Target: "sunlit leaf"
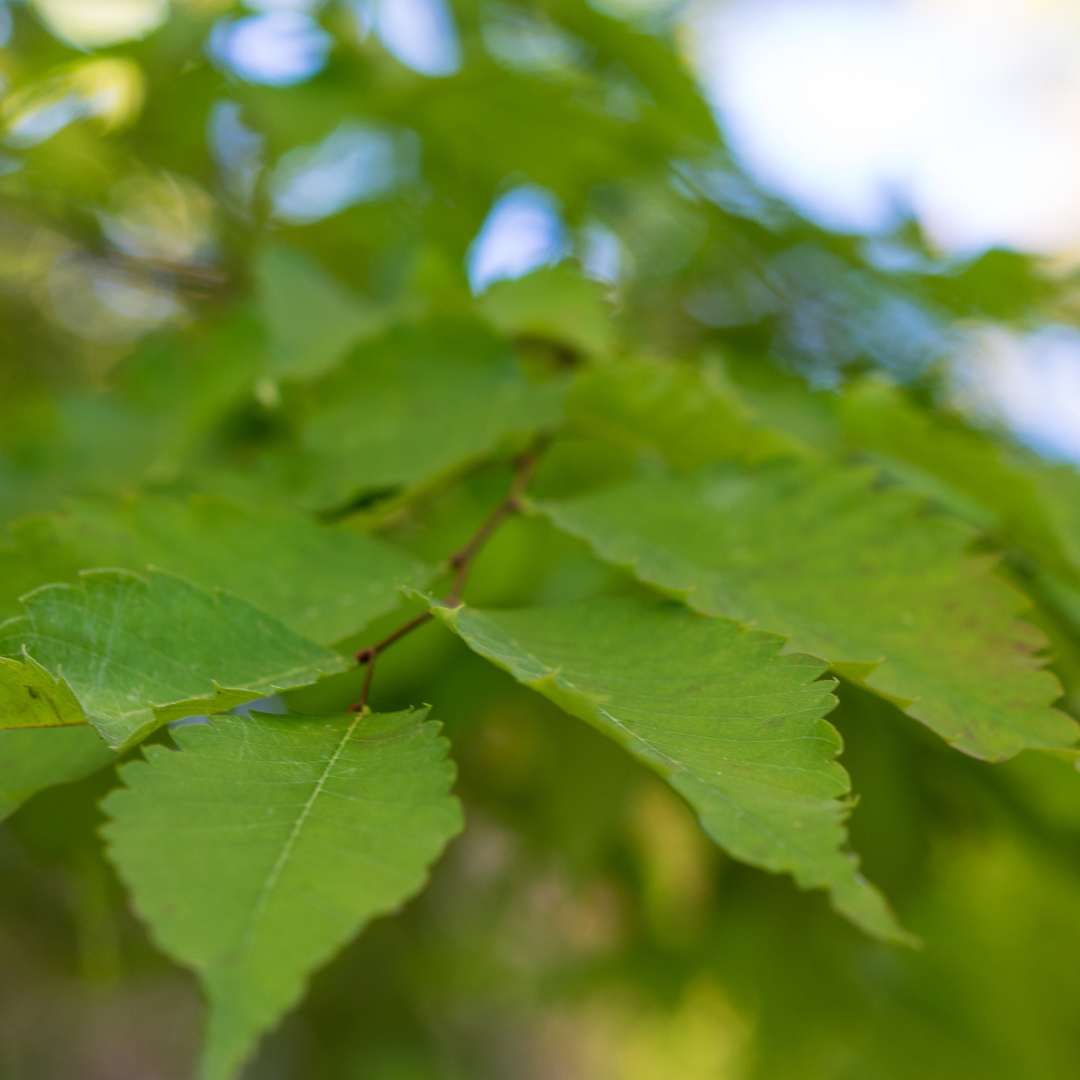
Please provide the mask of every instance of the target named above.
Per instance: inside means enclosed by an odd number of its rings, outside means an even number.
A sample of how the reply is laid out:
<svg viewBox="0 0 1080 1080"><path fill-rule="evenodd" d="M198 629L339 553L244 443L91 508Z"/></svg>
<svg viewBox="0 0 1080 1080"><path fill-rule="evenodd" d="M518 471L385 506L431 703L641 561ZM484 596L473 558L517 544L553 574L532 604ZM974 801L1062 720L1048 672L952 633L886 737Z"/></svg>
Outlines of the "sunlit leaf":
<svg viewBox="0 0 1080 1080"><path fill-rule="evenodd" d="M63 678L54 677L31 657L25 655L21 661L0 656L0 728L35 728L69 726L88 723L80 704Z"/></svg>
<svg viewBox="0 0 1080 1080"><path fill-rule="evenodd" d="M779 656L782 638L741 629L731 620L702 617L677 604L612 599L589 601L574 606L495 611L435 607L435 613L476 651L615 740L666 779L695 808L707 833L735 858L772 871L791 873L802 888L828 888L834 907L864 929L887 939L905 939L881 895L858 872L858 859L847 850L843 822L850 809L848 776L834 760L840 749L839 736L823 717L833 706L832 683L817 681L826 665L807 656Z"/></svg>
<svg viewBox="0 0 1080 1080"><path fill-rule="evenodd" d="M120 771L127 788L112 793L103 805L113 820L105 829L111 857L133 891L135 904L163 948L196 971L210 1003L201 1080L229 1080L253 1051L257 1040L301 995L308 974L324 963L372 917L393 910L423 885L428 867L461 826L461 812L449 792L454 773L436 724L424 721L424 711L383 715L221 717L210 727L185 727L174 732L181 753L156 744L145 748L146 762L132 762Z"/></svg>
<svg viewBox="0 0 1080 1080"><path fill-rule="evenodd" d="M207 592L179 578L155 571L147 580L127 572L102 570L85 573L79 585L48 585L25 597L26 615L0 625L0 654L18 656L25 648L45 669L62 674L90 721L114 750L134 745L159 725L189 715L223 712L251 700L317 681L324 674L345 670L346 658L299 636L263 612L228 594Z"/></svg>

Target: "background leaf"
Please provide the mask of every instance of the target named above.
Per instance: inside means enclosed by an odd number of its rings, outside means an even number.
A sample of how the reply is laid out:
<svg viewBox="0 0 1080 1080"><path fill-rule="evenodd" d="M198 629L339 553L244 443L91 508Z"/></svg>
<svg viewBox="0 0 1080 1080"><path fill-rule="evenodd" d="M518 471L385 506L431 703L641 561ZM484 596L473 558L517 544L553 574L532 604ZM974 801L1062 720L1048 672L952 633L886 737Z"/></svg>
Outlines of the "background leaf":
<svg viewBox="0 0 1080 1080"><path fill-rule="evenodd" d="M411 487L493 451L503 439L553 425L561 418L562 382L530 383L517 367L506 346L477 323L445 322L400 329L360 349L343 367L315 388L313 410L303 432L306 499L316 506L335 506L363 492L399 487Z"/></svg>
<svg viewBox="0 0 1080 1080"><path fill-rule="evenodd" d="M298 633L327 644L361 630L372 619L393 610L400 602L399 586L427 584L434 572L409 554L344 527L321 527L304 514L281 509L250 512L218 498L196 497L186 502L146 496L116 505L87 501L74 502L61 514L28 520L14 528L15 547L0 552L0 567L12 589L6 598L10 614L21 610L16 597L38 584L75 579L79 569L106 565L143 573L149 565L181 575L205 587L220 587L262 609Z"/></svg>
<svg viewBox="0 0 1080 1080"><path fill-rule="evenodd" d="M373 303L353 294L308 253L285 244L276 244L266 249L255 262L258 296L269 338L267 371L270 378L306 378L321 375L338 363L351 346L385 329L386 314Z"/></svg>
<svg viewBox="0 0 1080 1080"><path fill-rule="evenodd" d="M35 792L46 787L78 779L119 760L116 753L106 744L93 726L85 722L81 725L50 728L19 728L0 730L0 820L8 816Z"/></svg>

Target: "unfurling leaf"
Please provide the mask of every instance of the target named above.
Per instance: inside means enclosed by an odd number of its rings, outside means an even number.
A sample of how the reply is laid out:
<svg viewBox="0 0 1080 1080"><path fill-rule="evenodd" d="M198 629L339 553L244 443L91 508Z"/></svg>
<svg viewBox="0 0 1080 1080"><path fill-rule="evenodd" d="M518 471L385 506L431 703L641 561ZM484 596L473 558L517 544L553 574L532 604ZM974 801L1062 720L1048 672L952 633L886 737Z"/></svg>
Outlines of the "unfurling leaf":
<svg viewBox="0 0 1080 1080"><path fill-rule="evenodd" d="M665 778L696 809L706 832L736 859L776 872L790 872L802 888L828 888L834 907L862 928L885 939L908 940L881 895L859 874L857 857L845 849L849 779L834 759L842 747L838 734L823 717L834 705L831 682L816 681L826 666L810 657L778 654L783 640L771 634L742 630L731 620L705 618L676 603L605 599L561 607L492 611L436 607L433 611L477 652L609 736Z"/></svg>
<svg viewBox="0 0 1080 1080"><path fill-rule="evenodd" d="M1016 590L992 574L989 560L964 554L971 535L960 526L918 512L918 500L898 492L872 492L870 473L783 463L752 471L733 465L710 468L688 477L665 477L637 482L542 509L560 528L587 541L607 561L631 569L638 578L682 598L693 608L785 635L790 649L821 656L842 674L889 698L966 753L995 761L1009 758L1024 748L1068 748L1080 737L1078 724L1051 706L1062 690L1035 653L1045 644L1039 630L1017 620L1026 603Z"/></svg>
<svg viewBox="0 0 1080 1080"><path fill-rule="evenodd" d="M120 770L127 787L110 794L103 807L113 820L104 829L111 855L161 946L197 971L210 1003L201 1080L229 1080L252 1052L258 1039L301 995L307 975L328 960L373 916L391 911L422 887L428 868L461 825L460 807L449 793L454 773L436 724L423 721L425 713L407 712L386 715L221 717L207 726L188 726L174 732L181 753L156 744L145 747L146 762L133 762Z"/></svg>
<svg viewBox="0 0 1080 1080"><path fill-rule="evenodd" d="M19 657L24 649L43 667L65 679L88 718L114 750L132 746L161 724L192 714L224 712L244 702L317 681L321 675L344 670L349 664L342 656L297 635L265 613L228 594L207 592L179 578L155 571L148 580L126 572L101 570L84 573L80 585L46 585L23 598L27 614L0 625L0 654Z"/></svg>

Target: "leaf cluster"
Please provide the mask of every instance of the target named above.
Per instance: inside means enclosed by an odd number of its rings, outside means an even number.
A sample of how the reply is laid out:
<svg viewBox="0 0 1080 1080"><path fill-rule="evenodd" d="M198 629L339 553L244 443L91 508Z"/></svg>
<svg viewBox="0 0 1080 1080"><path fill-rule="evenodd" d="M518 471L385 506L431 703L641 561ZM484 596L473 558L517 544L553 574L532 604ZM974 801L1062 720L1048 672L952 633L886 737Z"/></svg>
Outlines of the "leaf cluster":
<svg viewBox="0 0 1080 1080"><path fill-rule="evenodd" d="M576 1L455 8L465 63L445 81L417 75L346 24L346 4L319 14L339 47L321 76L288 90L230 81L205 55L210 5L185 5L159 34L118 51L143 73L146 106L127 130L103 130L84 118L27 148L0 184L6 350L0 372L0 690L0 812L13 843L80 880L84 975L95 979L125 951L163 954L195 975L207 1006L198 1075L228 1080L284 1040L333 1048L303 1076L433 1077L441 1054L470 1076L508 1076L487 1027L514 1032L540 1058L564 1019L552 1000L573 1001L570 1042L605 1037L608 1063L633 1055L650 1078L711 1076L1058 1077L1079 1049L1060 1013L1080 1004L1060 966L1080 957L1079 897L1080 477L954 409L946 394L948 330L957 316L1022 320L1069 300L1022 257L993 252L974 264L886 273L858 238L829 235L760 190L736 168L664 22L634 24ZM421 149L419 171L323 220L289 220L273 202L291 168L347 123L365 123ZM552 192L576 245L560 263L471 293L466 260L494 200L523 181ZM217 206L212 251L168 264L110 241L134 189L192 219L203 195ZM99 283L122 262L127 289L164 289L184 315L149 326L72 316L58 274L77 264ZM34 87L72 57L26 10L15 12L19 88ZM249 127L259 154L247 189L203 137L223 107ZM565 44L540 70L491 28L511 16ZM601 230L622 253L616 280L596 281L581 245ZM929 264L932 255L911 225L893 239ZM921 332L888 333L901 307ZM0 848L20 882L38 872ZM364 1032L356 1059L342 1031Z"/></svg>

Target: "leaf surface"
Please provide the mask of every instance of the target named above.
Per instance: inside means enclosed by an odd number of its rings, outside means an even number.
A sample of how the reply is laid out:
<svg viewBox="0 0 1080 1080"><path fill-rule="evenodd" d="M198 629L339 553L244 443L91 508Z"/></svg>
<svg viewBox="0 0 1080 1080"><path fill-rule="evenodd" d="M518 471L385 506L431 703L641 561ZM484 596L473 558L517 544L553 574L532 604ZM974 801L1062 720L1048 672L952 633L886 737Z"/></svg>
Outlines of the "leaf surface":
<svg viewBox="0 0 1080 1080"><path fill-rule="evenodd" d="M1027 458L993 440L987 433L961 426L957 421L915 407L895 388L871 380L850 388L837 402L839 416L849 441L874 453L883 470L923 492L980 529L994 533L1010 547L1019 546L1038 559L1042 565L1075 587L1080 581L1080 530L1072 529L1061 518L1053 492L1055 483L1068 485L1071 477L1074 489L1062 505L1077 505L1077 470L1052 466L1034 457Z"/></svg>
<svg viewBox="0 0 1080 1080"><path fill-rule="evenodd" d="M194 498L186 502L143 496L114 505L88 501L75 502L62 514L25 521L14 529L15 547L0 552L0 570L11 586L0 599L0 611L12 614L21 609L16 598L38 584L75 579L80 568L107 566L143 573L149 565L175 573L206 587L220 587L263 609L298 633L326 644L360 631L370 620L399 606L401 586L426 584L434 572L411 555L344 527L321 527L304 514L276 509L253 513L218 498Z"/></svg>
<svg viewBox="0 0 1080 1080"><path fill-rule="evenodd" d="M0 625L0 654L19 657L24 649L49 672L61 673L89 719L109 745L118 751L135 744L158 725L189 715L222 712L250 700L316 682L321 675L345 670L347 659L296 634L266 614L229 594L207 592L177 577L155 571L147 579L122 571L94 571L83 574L79 585L48 585L34 591L23 600L27 615Z"/></svg>
<svg viewBox="0 0 1080 1080"><path fill-rule="evenodd" d="M0 731L0 820L8 816L37 791L50 786L78 779L119 760L116 753L109 748L92 725L84 722L80 725L46 728L23 727Z"/></svg>
<svg viewBox="0 0 1080 1080"><path fill-rule="evenodd" d="M276 244L265 250L254 265L259 298L269 337L268 372L274 378L304 378L320 375L337 363L352 345L383 330L388 315L373 303L355 295L308 253L284 244Z"/></svg>
<svg viewBox="0 0 1080 1080"><path fill-rule="evenodd" d="M742 629L730 620L704 618L675 603L602 598L563 607L489 611L435 607L434 612L475 650L568 711L592 724L665 778L696 809L706 833L737 859L771 871L791 873L802 888L828 888L834 908L865 929L882 938L906 939L883 898L858 872L858 858L847 850L844 820L850 811L848 775L834 759L842 747L838 734L823 717L834 705L831 682L816 681L826 665L807 656L779 655L783 640L773 635Z"/></svg>
<svg viewBox="0 0 1080 1080"><path fill-rule="evenodd" d="M24 655L22 662L14 659L0 656L0 728L35 728L73 726L89 722L71 689L63 679L55 677L28 655Z"/></svg>
<svg viewBox="0 0 1080 1080"><path fill-rule="evenodd" d="M182 753L155 744L144 748L146 760L121 767L125 787L110 794L102 805L113 821L104 828L110 855L134 893L134 902L163 948L196 971L210 1002L202 1080L228 1080L251 1054L258 1038L301 996L307 974L327 961L373 916L390 911L421 888L429 866L461 827L460 808L450 793L454 772L436 724L424 721L425 711L305 718L262 715L217 717L212 726L183 727L173 733Z"/></svg>
<svg viewBox="0 0 1080 1080"><path fill-rule="evenodd" d="M579 430L599 435L616 444L659 456L678 469L690 469L728 458L756 461L802 453L798 440L759 425L752 410L741 399L716 364L704 363L697 368L687 364L625 361L591 368L578 378L567 400L568 418Z"/></svg>
<svg viewBox="0 0 1080 1080"><path fill-rule="evenodd" d="M449 323L398 330L360 349L314 391L314 407L303 436L307 474L305 496L315 505L337 505L365 491L415 485L492 451L504 438L524 434L557 423L561 415L562 383L533 384L525 378L502 342L470 323Z"/></svg>
<svg viewBox="0 0 1080 1080"><path fill-rule="evenodd" d="M679 596L699 612L724 616L786 635L790 648L825 658L839 671L891 699L967 754L1002 761L1026 747L1066 748L1080 736L1076 723L1050 706L1062 691L1036 654L1046 641L1034 627L1016 620L1025 605L1019 592L992 574L990 561L964 554L971 535L963 528L918 512L918 500L897 492L873 493L871 473L783 463L752 471L733 465L709 468L691 476L645 480L543 508L559 528L588 541L601 558L631 569L638 578Z"/></svg>

